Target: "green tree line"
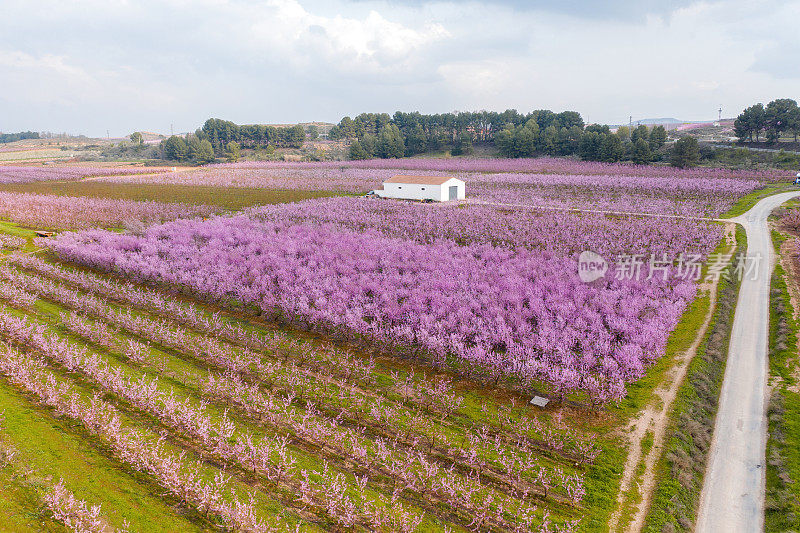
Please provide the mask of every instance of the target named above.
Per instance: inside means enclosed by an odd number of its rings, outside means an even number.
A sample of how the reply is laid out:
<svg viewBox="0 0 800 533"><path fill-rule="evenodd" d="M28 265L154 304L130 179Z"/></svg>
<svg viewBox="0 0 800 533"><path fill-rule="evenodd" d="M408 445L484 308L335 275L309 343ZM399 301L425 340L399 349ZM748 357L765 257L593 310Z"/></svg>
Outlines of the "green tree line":
<svg viewBox="0 0 800 533"><path fill-rule="evenodd" d="M792 134L796 143L800 132L800 108L795 100L789 99L776 99L766 104L758 103L747 108L737 117L734 123L734 132L740 142L749 141L760 142L762 134L767 143L776 143L783 134Z"/></svg>
<svg viewBox="0 0 800 533"><path fill-rule="evenodd" d="M210 141L196 134L190 134L185 137L174 135L161 142L160 146L162 158L168 160L186 162L194 162L200 164L210 163L215 161L215 151Z"/></svg>
<svg viewBox="0 0 800 533"><path fill-rule="evenodd" d="M208 140L211 144L215 154L219 156L224 155L228 150L229 143L234 142L243 148L266 148L270 146L277 148L301 148L305 141L306 133L303 127L299 125L288 127L281 127L258 124L246 125L238 125L233 122L214 118L210 118L204 124L202 128L194 133L202 140Z"/></svg>
<svg viewBox="0 0 800 533"><path fill-rule="evenodd" d="M632 130L626 126L619 127L615 133L606 125L590 125L584 128L576 126L556 128L553 124L542 129L536 121L530 120L524 124L517 126L508 125L496 135L495 144L502 156L509 157L530 157L540 155L560 156L577 155L586 160L612 162L628 160L638 164L646 164L662 157L660 151L667 141L667 133L663 126L656 126L651 129L644 125L640 125Z"/></svg>
<svg viewBox="0 0 800 533"><path fill-rule="evenodd" d="M26 131L25 132L11 133L0 133L0 143L8 143L17 141L21 140L32 139L39 139L40 137L39 132Z"/></svg>
<svg viewBox="0 0 800 533"><path fill-rule="evenodd" d="M471 154L475 143L493 144L502 156L515 158L545 155L557 156L578 155L583 159L614 162L624 160L645 164L662 157L661 151L667 140L666 130L660 125L650 129L642 124L632 131L624 126L613 134L608 126L591 125L586 127L580 114L574 111L555 112L548 110L537 110L524 115L515 110L508 110L501 113L485 111L425 115L418 112L408 113L398 112L393 115L385 113L362 113L354 118L344 117L329 133L329 139L351 141L349 157L353 159L409 157L418 154L449 149L453 155Z"/></svg>
<svg viewBox="0 0 800 533"><path fill-rule="evenodd" d="M241 157L241 148L302 148L306 137L306 132L302 126L280 127L256 124L252 125L239 125L222 119L210 118L193 134L182 136L173 135L160 144L162 159L203 164L215 161L217 157L223 157L230 161L236 161ZM141 134L135 133L130 136L133 143L141 143Z"/></svg>
<svg viewBox="0 0 800 533"><path fill-rule="evenodd" d="M524 115L515 110L508 110L501 113L486 111L431 114L396 112L393 116L386 113L363 113L353 118L345 117L329 131L328 138L332 140L347 140L357 144L351 151L352 156L366 155L366 157L402 157L448 149L455 155L468 154L473 150L473 143L494 143L495 135L508 125L521 125L534 118L543 128L552 125L559 128L583 127L584 123L579 113L572 111L557 113L547 110L540 110ZM403 146L397 140L398 132Z"/></svg>

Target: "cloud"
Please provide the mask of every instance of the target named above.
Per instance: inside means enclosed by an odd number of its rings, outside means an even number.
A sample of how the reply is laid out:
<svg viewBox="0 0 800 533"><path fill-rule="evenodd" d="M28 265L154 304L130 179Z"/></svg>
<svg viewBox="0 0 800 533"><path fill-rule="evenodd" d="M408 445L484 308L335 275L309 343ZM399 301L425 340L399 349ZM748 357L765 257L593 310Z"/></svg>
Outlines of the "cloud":
<svg viewBox="0 0 800 533"><path fill-rule="evenodd" d="M710 118L721 103L731 115L750 103L800 93L793 24L800 19L800 0L730 0L723 2L579 2L553 3L498 0L396 2L339 0L88 0L80 2L65 0L4 0L0 28L0 113L2 130L38 129L125 134L136 129L193 130L211 115L244 123L334 120L364 111L419 110L425 112L516 107L522 111L543 108L580 110L590 121L615 122L655 115L694 119Z"/></svg>
<svg viewBox="0 0 800 533"><path fill-rule="evenodd" d="M461 98L468 100L486 100L494 95L501 95L510 92L516 92L535 80L529 77L524 84L521 80L519 75L524 66L512 60L465 60L445 64L439 67L438 72L442 77L445 85L460 94Z"/></svg>
<svg viewBox="0 0 800 533"><path fill-rule="evenodd" d="M422 6L433 3L448 4L459 7L465 3L477 3L487 10L495 8L505 8L524 13L535 12L545 12L561 14L583 19L618 20L630 21L635 20L644 20L647 15L656 15L665 16L677 9L692 4L691 0L610 0L606 1L586 0L563 0L554 2L549 0L493 0L465 2L461 2L454 0L437 0L433 2L429 0L362 0L350 0L356 3L383 4L395 5L397 4Z"/></svg>
<svg viewBox="0 0 800 533"><path fill-rule="evenodd" d="M144 93L132 83L135 73L129 72L127 77L124 71L114 70L107 71L99 69L90 71L69 62L66 57L48 54L37 56L21 52L10 52L0 51L0 67L4 75L4 92L16 94L19 103L71 106L80 104L87 99L102 99L110 94L119 100L123 100L131 104L141 104L155 101L162 105L174 102L174 97L167 93Z"/></svg>
<svg viewBox="0 0 800 533"><path fill-rule="evenodd" d="M419 63L418 58L422 50L432 44L450 37L449 33L442 25L435 23L424 23L415 28L388 20L377 11L371 10L362 19L339 16L327 17L313 14L304 8L295 0L272 0L267 3L269 7L251 27L252 41L256 48L274 56L277 50L281 56L298 68L309 68L320 62L343 73L350 73L383 75L406 73Z"/></svg>
<svg viewBox="0 0 800 533"><path fill-rule="evenodd" d="M771 45L760 51L756 54L756 58L750 70L754 72L767 74L775 79L793 81L800 80L800 62L797 61L800 56L800 44L793 42L783 42Z"/></svg>
<svg viewBox="0 0 800 533"><path fill-rule="evenodd" d="M757 20L755 24L742 24L741 30L749 38L759 43L755 48L754 60L750 70L757 73L763 73L779 80L800 80L800 44L797 40L797 25L800 20L800 3L795 2L773 7L767 24Z"/></svg>
<svg viewBox="0 0 800 533"><path fill-rule="evenodd" d="M0 110L5 119L2 129L25 128L57 129L92 128L92 134L104 132L111 116L119 116L121 134L146 120L157 120L162 129L174 120L190 131L212 113L245 121L285 122L299 119L333 118L330 94L338 92L340 101L363 90L352 84L370 85L402 84L426 71L429 77L436 69L425 67L426 48L449 38L446 28L434 22L399 23L375 11L350 15L319 15L295 0L272 0L257 3L245 0L228 0L140 2L98 2L92 5L46 1L34 6L10 0L0 21L0 76L4 81L5 103L0 99ZM45 117L59 122L56 127L43 125ZM126 111L130 106L138 106L138 113Z"/></svg>

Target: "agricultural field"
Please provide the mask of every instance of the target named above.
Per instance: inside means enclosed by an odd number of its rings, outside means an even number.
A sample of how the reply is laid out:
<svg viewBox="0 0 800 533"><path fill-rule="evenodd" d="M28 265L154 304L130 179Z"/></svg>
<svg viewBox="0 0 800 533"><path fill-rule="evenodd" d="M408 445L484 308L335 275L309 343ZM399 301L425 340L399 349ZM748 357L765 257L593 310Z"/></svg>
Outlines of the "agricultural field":
<svg viewBox="0 0 800 533"><path fill-rule="evenodd" d="M449 174L476 173L491 174L496 173L629 176L638 177L727 178L757 179L763 181L785 178L785 173L772 170L735 170L723 168L671 168L648 165L616 164L558 158L541 157L532 159L527 158L511 159L431 158L384 159L338 162L262 162L248 161L237 163L210 165L200 168L193 174L166 174L157 181L206 179L233 187L239 182L242 186L255 180L273 177L292 178L310 170L306 177L326 180L337 172L345 174L352 181L351 186L355 186L381 175L376 171L389 171L390 175L398 170L417 172L422 170L427 174L441 172ZM301 181L294 179L287 181L298 186L306 185ZM357 173L349 173L355 170L362 171Z"/></svg>
<svg viewBox="0 0 800 533"><path fill-rule="evenodd" d="M0 217L31 227L43 229L75 229L100 226L109 227L122 227L128 224L146 224L187 217L208 216L215 211L209 206L149 201L117 200L101 198L71 197L0 192Z"/></svg>
<svg viewBox="0 0 800 533"><path fill-rule="evenodd" d="M330 164L250 163L211 166L182 172L133 173L105 168L0 167L0 336L4 341L0 358L0 474L7 488L0 497L0 514L18 529L109 531L189 531L219 529L247 531L606 531L618 504L629 443L628 424L651 401L679 345L689 344L713 285L698 277L725 243L726 228L716 220L754 198L780 177L775 173L626 166L558 160L419 160ZM360 197L391 175L407 172L457 176L467 183L468 200L457 204L420 204ZM578 259L587 250L608 260L608 271L589 283L578 277ZM529 404L535 394L551 401L544 409ZM60 230L51 238L35 238L32 230Z"/></svg>
<svg viewBox="0 0 800 533"><path fill-rule="evenodd" d="M0 163L11 162L47 160L57 160L68 159L74 156L75 152L68 150L49 148L29 149L13 147L0 147Z"/></svg>
<svg viewBox="0 0 800 533"><path fill-rule="evenodd" d="M749 172L719 169L670 169L666 172L653 167L609 164L542 158L533 160L465 160L417 159L389 162L385 160L343 163L247 163L214 165L188 172L103 177L97 179L111 183L207 185L229 188L255 188L335 191L341 193L357 194L380 188L383 181L396 174L421 172L435 176L453 175L465 181L470 190L470 198L476 202L519 204L582 210L635 211L686 216L716 216L726 211L739 198L775 180L785 179L785 174L769 171Z"/></svg>
<svg viewBox="0 0 800 533"><path fill-rule="evenodd" d="M0 166L0 184L37 182L42 181L68 181L99 176L124 175L151 173L155 170L137 166L102 166L98 165L90 166L68 165L64 164L48 166L28 165L23 166L13 165Z"/></svg>

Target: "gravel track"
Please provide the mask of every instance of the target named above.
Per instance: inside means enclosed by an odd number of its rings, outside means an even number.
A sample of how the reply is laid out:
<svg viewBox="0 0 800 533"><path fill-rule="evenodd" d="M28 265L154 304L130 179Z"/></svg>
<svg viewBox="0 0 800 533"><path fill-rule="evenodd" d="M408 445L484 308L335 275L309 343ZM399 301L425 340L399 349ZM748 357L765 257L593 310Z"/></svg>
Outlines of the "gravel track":
<svg viewBox="0 0 800 533"><path fill-rule="evenodd" d="M700 503L696 532L750 533L764 530L765 453L767 434L766 406L767 402L769 301L771 276L774 265L774 252L767 219L772 210L794 197L800 196L800 192L788 192L764 198L746 213L732 220L742 225L746 231L748 242L748 257L761 257L756 276L745 276L741 285L732 330L727 364Z"/></svg>

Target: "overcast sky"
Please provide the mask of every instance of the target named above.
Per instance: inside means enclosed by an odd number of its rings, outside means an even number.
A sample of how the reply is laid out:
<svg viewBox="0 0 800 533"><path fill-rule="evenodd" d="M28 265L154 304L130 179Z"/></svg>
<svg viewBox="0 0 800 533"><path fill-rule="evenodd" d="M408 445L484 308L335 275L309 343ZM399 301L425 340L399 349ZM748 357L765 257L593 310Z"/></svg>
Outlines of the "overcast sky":
<svg viewBox="0 0 800 533"><path fill-rule="evenodd" d="M578 110L589 122L616 123L638 118L663 117L696 120L713 118L721 104L724 116L734 116L747 104L782 97L800 98L800 1L738 0L719 2L616 0L607 1L479 0L464 2L417 0L81 0L0 0L0 131L37 130L119 136L135 131L192 131L211 115L241 123L276 123L320 120L333 122L366 111L386 112L419 110L423 112L515 108L524 112L540 108Z"/></svg>

